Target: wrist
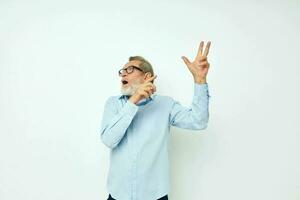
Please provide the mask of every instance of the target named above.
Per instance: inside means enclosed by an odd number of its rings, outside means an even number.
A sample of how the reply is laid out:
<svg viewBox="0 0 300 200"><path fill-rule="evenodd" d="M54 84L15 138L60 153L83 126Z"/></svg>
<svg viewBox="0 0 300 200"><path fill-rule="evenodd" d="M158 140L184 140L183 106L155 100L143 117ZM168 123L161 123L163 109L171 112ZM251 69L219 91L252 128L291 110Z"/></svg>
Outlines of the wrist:
<svg viewBox="0 0 300 200"><path fill-rule="evenodd" d="M137 104L137 103L139 100L140 99L136 96L132 95L129 99L129 101L130 101L135 104Z"/></svg>
<svg viewBox="0 0 300 200"><path fill-rule="evenodd" d="M196 78L194 78L194 82L198 84L206 84L207 83L206 78L202 79Z"/></svg>

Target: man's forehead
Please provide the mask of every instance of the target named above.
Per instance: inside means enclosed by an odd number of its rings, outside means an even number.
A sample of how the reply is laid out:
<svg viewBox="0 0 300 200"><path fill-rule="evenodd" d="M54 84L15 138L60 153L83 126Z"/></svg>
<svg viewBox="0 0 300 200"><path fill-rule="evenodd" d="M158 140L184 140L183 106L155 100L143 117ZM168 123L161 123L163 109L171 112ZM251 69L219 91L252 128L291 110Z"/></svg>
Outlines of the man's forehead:
<svg viewBox="0 0 300 200"><path fill-rule="evenodd" d="M142 61L136 60L131 60L133 61L129 61L128 64L127 62L123 68L124 69L130 66L134 66L138 67L141 62Z"/></svg>

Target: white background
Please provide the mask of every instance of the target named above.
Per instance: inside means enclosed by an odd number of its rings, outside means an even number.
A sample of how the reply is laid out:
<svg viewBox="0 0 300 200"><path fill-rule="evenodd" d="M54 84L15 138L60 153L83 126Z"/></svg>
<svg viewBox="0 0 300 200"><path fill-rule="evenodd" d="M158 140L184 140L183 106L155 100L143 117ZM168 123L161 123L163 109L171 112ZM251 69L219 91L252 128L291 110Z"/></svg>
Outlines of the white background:
<svg viewBox="0 0 300 200"><path fill-rule="evenodd" d="M127 61L129 56L142 55L152 63L156 74L157 93L171 96L187 106L191 103L193 91L193 78L180 57L184 55L193 60L200 41L212 41L209 59L211 65L207 79L210 93L210 119L208 129L201 131L189 131L172 127L171 176L171 192L168 197L173 200L197 199L206 200L300 200L300 148L299 107L300 96L299 91L300 2L296 0L268 1L161 1L79 1L64 0L42 1L0 0L0 200L68 200L102 200L107 198L106 183L109 160L109 149L101 142L99 132L104 103L109 96L119 94L120 82L117 72Z"/></svg>

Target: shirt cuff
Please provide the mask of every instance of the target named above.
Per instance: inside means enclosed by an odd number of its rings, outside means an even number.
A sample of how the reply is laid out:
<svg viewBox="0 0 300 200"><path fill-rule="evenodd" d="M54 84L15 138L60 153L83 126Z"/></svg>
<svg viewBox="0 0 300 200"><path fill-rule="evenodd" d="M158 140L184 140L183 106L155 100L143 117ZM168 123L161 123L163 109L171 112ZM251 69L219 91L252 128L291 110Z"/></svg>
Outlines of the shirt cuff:
<svg viewBox="0 0 300 200"><path fill-rule="evenodd" d="M194 83L194 96L203 96L208 95L206 96L210 97L209 93L208 84L206 83L202 84L196 83Z"/></svg>

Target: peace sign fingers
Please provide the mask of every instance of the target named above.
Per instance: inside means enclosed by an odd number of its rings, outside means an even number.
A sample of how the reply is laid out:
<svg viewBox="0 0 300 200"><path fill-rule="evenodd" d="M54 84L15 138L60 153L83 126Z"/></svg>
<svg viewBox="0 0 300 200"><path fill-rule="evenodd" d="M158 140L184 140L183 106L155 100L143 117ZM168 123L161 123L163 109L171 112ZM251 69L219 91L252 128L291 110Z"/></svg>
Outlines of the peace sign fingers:
<svg viewBox="0 0 300 200"><path fill-rule="evenodd" d="M204 41L201 41L199 46L197 55L195 59L195 60L199 60L203 57L207 57L207 56L209 52L209 50L211 43L209 40L205 48L204 52L203 54Z"/></svg>

